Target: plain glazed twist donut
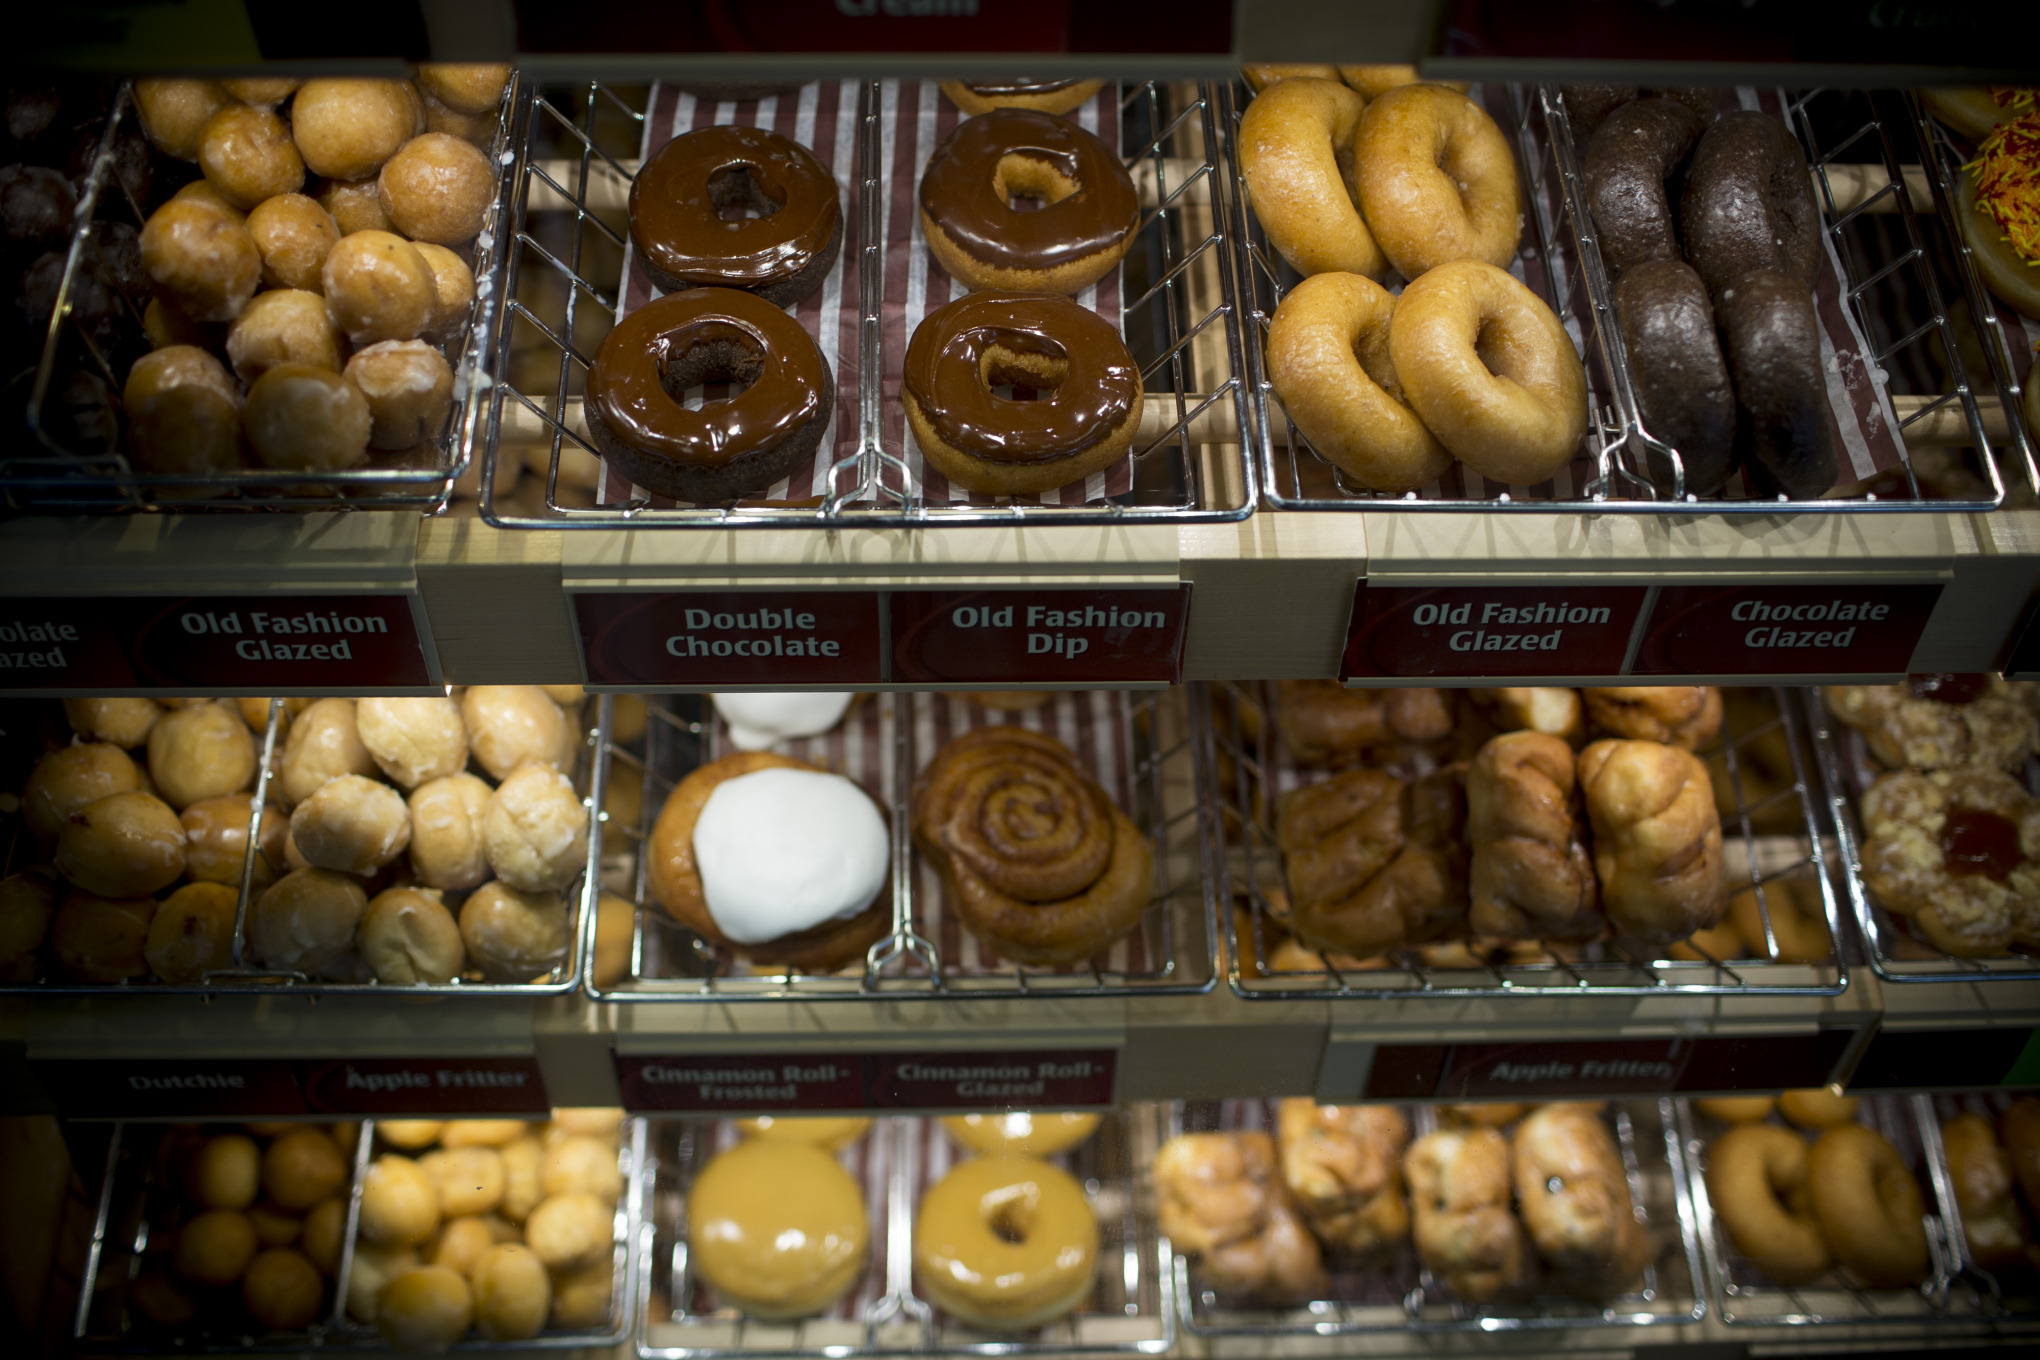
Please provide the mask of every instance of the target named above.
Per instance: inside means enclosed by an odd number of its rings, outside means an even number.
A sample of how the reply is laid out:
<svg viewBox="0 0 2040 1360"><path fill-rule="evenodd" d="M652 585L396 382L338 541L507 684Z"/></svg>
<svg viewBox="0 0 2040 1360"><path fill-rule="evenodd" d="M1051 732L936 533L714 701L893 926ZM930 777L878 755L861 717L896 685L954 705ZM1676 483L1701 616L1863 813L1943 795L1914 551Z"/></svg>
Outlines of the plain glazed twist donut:
<svg viewBox="0 0 2040 1360"><path fill-rule="evenodd" d="M1930 1255L1922 1221L1923 1199L1917 1180L1890 1143L1881 1134L1863 1125L1849 1124L1827 1129L1815 1143L1809 1158L1809 1186L1813 1211L1832 1250L1843 1266L1869 1286L1894 1288L1917 1283L1929 1273Z"/></svg>
<svg viewBox="0 0 2040 1360"><path fill-rule="evenodd" d="M1737 1251L1779 1284L1792 1285L1808 1282L1828 1270L1832 1258L1818 1222L1800 1208L1790 1206L1801 1196L1808 1179L1808 1148L1802 1138L1773 1124L1741 1124L1722 1135L1709 1149L1706 1182L1713 1206Z"/></svg>
<svg viewBox="0 0 2040 1360"><path fill-rule="evenodd" d="M1494 265L1465 260L1437 266L1407 285L1396 306L1390 332L1390 356L1408 402L1439 442L1483 476L1515 487L1545 481L1573 458L1588 423L1585 371L1571 338L1551 310L1522 283Z"/></svg>
<svg viewBox="0 0 2040 1360"><path fill-rule="evenodd" d="M1096 1218L1078 1183L1066 1172L1039 1159L1013 1154L993 1154L958 1163L924 1195L914 1223L913 1248L917 1278L930 1301L967 1325L1003 1332L1037 1328L1075 1309L1089 1294L1095 1282L1099 1235Z"/></svg>
<svg viewBox="0 0 2040 1360"><path fill-rule="evenodd" d="M1239 126L1239 152L1249 200L1264 231L1283 258L1303 276L1340 271L1379 278L1389 265L1355 202L1357 193L1353 185L1353 140L1365 103L1359 95L1334 80L1301 78L1278 81L1253 99Z"/></svg>
<svg viewBox="0 0 2040 1360"><path fill-rule="evenodd" d="M1268 1302L1299 1302L1321 1296L1328 1285L1319 1245L1289 1202L1279 1176L1275 1142L1267 1132L1196 1132L1172 1137L1156 1154L1154 1173L1160 1227L1176 1249L1201 1258L1203 1278L1214 1288L1225 1293L1249 1295Z"/></svg>
<svg viewBox="0 0 2040 1360"><path fill-rule="evenodd" d="M1389 330L1397 300L1385 288L1362 275L1324 272L1301 281L1283 300L1270 325L1267 344L1268 372L1285 410L1315 450L1370 490L1392 493L1410 492L1438 478L1451 466L1452 457L1407 404L1389 352Z"/></svg>
<svg viewBox="0 0 2040 1360"><path fill-rule="evenodd" d="M1367 105L1354 136L1354 180L1357 202L1383 254L1409 280L1450 261L1472 260L1505 267L1515 256L1523 220L1516 164L1506 139L1490 117L1466 96L1438 84L1410 84L1392 88Z"/></svg>

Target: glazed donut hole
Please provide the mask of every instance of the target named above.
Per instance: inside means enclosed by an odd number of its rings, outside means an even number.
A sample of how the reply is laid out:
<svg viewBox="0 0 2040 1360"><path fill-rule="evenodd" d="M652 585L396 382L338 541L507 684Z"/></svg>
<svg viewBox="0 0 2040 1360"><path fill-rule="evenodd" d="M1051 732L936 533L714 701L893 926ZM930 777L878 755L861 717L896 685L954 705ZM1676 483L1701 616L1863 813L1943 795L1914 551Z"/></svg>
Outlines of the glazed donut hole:
<svg viewBox="0 0 2040 1360"><path fill-rule="evenodd" d="M286 1210L299 1213L342 1191L347 1178L347 1163L341 1148L323 1128L297 1125L275 1138L262 1153L261 1185L268 1198Z"/></svg>
<svg viewBox="0 0 2040 1360"><path fill-rule="evenodd" d="M253 797L247 794L229 794L192 803L179 816L186 835L186 875L195 880L237 887L242 878L248 843L248 830L253 811ZM256 857L253 882L256 889L267 887L283 869L288 817L272 803L265 806L260 833L260 852Z"/></svg>
<svg viewBox="0 0 2040 1360"><path fill-rule="evenodd" d="M23 818L31 832L43 841L57 838L73 814L112 794L140 790L140 774L132 760L117 746L101 743L83 743L45 754L32 768L20 794Z"/></svg>
<svg viewBox="0 0 2040 1360"><path fill-rule="evenodd" d="M466 960L458 924L439 899L438 892L402 887L384 891L371 900L359 928L358 949L378 981L388 985L446 984L458 977Z"/></svg>
<svg viewBox="0 0 2040 1360"><path fill-rule="evenodd" d="M544 1197L542 1185L543 1146L537 1137L526 1134L503 1144L499 1150L504 1172L504 1191L496 1210L507 1218L522 1223Z"/></svg>
<svg viewBox="0 0 2040 1360"><path fill-rule="evenodd" d="M425 1159L426 1169L439 1191L444 1211L449 1217L464 1217L485 1214L495 1209L502 1202L505 1185L505 1169L501 1152L493 1147L458 1147L440 1151Z"/></svg>
<svg viewBox="0 0 2040 1360"><path fill-rule="evenodd" d="M351 773L327 782L292 812L289 836L310 866L366 877L395 859L410 842L410 820L401 794L388 785Z"/></svg>
<svg viewBox="0 0 2040 1360"><path fill-rule="evenodd" d="M211 351L224 345L225 329L221 325L195 321L159 297L151 296L143 311L143 335L153 350L182 345Z"/></svg>
<svg viewBox="0 0 2040 1360"><path fill-rule="evenodd" d="M342 1248L347 1206L345 1199L335 1196L321 1201L309 1210L302 1221L301 1248L319 1270L328 1275L336 1275Z"/></svg>
<svg viewBox="0 0 2040 1360"><path fill-rule="evenodd" d="M382 1246L415 1245L426 1241L437 1228L441 1217L438 1190L416 1161L396 1154L385 1154L369 1165L362 1180L358 1226L364 1240Z"/></svg>
<svg viewBox="0 0 2040 1360"><path fill-rule="evenodd" d="M32 869L11 875L0 881L0 970L10 973L26 970L32 978L34 966L32 954L46 939L57 904L57 884L53 877L42 871ZM10 967L18 961L23 969Z"/></svg>
<svg viewBox="0 0 2040 1360"><path fill-rule="evenodd" d="M376 1135L388 1146L407 1151L424 1149L437 1142L445 1126L445 1121L429 1120L382 1120L376 1124Z"/></svg>
<svg viewBox="0 0 2040 1360"><path fill-rule="evenodd" d="M67 720L76 734L88 742L103 742L128 750L140 747L164 710L162 706L147 698L88 698L62 700Z"/></svg>
<svg viewBox="0 0 2040 1360"><path fill-rule="evenodd" d="M470 63L432 63L419 66L415 79L421 91L454 111L467 114L492 113L498 106L510 78L511 68L506 64Z"/></svg>
<svg viewBox="0 0 2040 1360"><path fill-rule="evenodd" d="M473 1297L468 1279L458 1272L442 1266L417 1266L395 1275L381 1290L374 1320L383 1337L394 1349L421 1352L444 1352L467 1331L473 1320Z"/></svg>
<svg viewBox="0 0 2040 1360"><path fill-rule="evenodd" d="M197 161L205 127L216 114L234 103L234 95L219 82L194 79L137 79L132 89L138 117L145 136L158 151L176 160Z"/></svg>
<svg viewBox="0 0 2040 1360"><path fill-rule="evenodd" d="M212 198L183 191L151 213L141 230L140 245L144 269L165 299L195 321L224 322L235 319L255 292L261 273L261 257L239 214L209 189Z"/></svg>
<svg viewBox="0 0 2040 1360"><path fill-rule="evenodd" d="M174 474L214 472L242 464L242 394L225 368L210 352L188 343L157 348L132 365L123 392L123 406L129 421L129 450L136 464L146 471Z"/></svg>
<svg viewBox="0 0 2040 1360"><path fill-rule="evenodd" d="M611 1250L613 1231L613 1208L587 1192L571 1192L547 1197L532 1210L525 1223L526 1244L550 1270L566 1270L585 1265Z"/></svg>
<svg viewBox="0 0 2040 1360"><path fill-rule="evenodd" d="M604 1326L607 1322L614 1290L614 1263L607 1259L600 1259L584 1265L553 1273L551 1323L561 1328L581 1330Z"/></svg>
<svg viewBox="0 0 2040 1360"><path fill-rule="evenodd" d="M630 953L635 930L636 907L629 900L612 893L604 892L598 897L595 940L591 969L596 986L606 988L623 979L630 972Z"/></svg>
<svg viewBox="0 0 2040 1360"><path fill-rule="evenodd" d="M242 1210L253 1204L260 1189L261 1153L255 1142L244 1134L221 1134L207 1139L192 1151L186 1172L186 1192L193 1201L206 1208Z"/></svg>
<svg viewBox="0 0 2040 1360"><path fill-rule="evenodd" d="M219 82L230 95L246 104L263 109L273 109L287 100L302 82L296 78L268 77L223 79Z"/></svg>
<svg viewBox="0 0 2040 1360"><path fill-rule="evenodd" d="M317 1317L324 1299L324 1282L317 1268L304 1254L283 1244L261 1252L250 1264L242 1282L241 1298L245 1310L260 1324L275 1331L300 1331Z"/></svg>
<svg viewBox="0 0 2040 1360"><path fill-rule="evenodd" d="M472 269L460 255L447 247L428 242L413 242L414 247L434 274L435 304L423 338L436 344L446 344L456 339L474 303L476 291Z"/></svg>
<svg viewBox="0 0 2040 1360"><path fill-rule="evenodd" d="M495 173L486 155L470 142L446 133L426 132L406 142L382 167L378 180L383 210L400 232L413 239L444 245L457 245L471 240L480 232L486 212L495 196Z"/></svg>
<svg viewBox="0 0 2040 1360"><path fill-rule="evenodd" d="M479 1216L451 1217L443 1226L426 1253L426 1263L448 1267L470 1276L483 1255L498 1243L490 1224Z"/></svg>
<svg viewBox="0 0 2040 1360"><path fill-rule="evenodd" d="M551 894L563 892L578 876L587 857L588 813L567 777L548 765L528 765L517 770L496 789L486 810L483 827L485 851L491 868L504 884L521 892Z"/></svg>
<svg viewBox="0 0 2040 1360"><path fill-rule="evenodd" d="M362 886L346 874L310 866L290 872L265 891L251 905L246 924L248 952L255 962L264 967L322 977L345 974L353 960L356 931L367 906L367 895Z"/></svg>
<svg viewBox="0 0 2040 1360"><path fill-rule="evenodd" d="M604 1139L575 1134L564 1139L547 1152L542 1168L541 1188L548 1197L572 1193L585 1193L612 1204L621 1196L622 1184L616 1147Z"/></svg>
<svg viewBox="0 0 2040 1360"><path fill-rule="evenodd" d="M244 790L255 777L257 754L253 737L236 712L214 702L167 713L151 732L147 743L149 771L162 800L181 810L193 803Z"/></svg>
<svg viewBox="0 0 2040 1360"><path fill-rule="evenodd" d="M490 982L527 982L556 970L567 957L569 922L566 905L550 894L520 892L497 880L479 887L463 904L458 919L470 961L481 969Z"/></svg>
<svg viewBox="0 0 2040 1360"><path fill-rule="evenodd" d="M73 981L96 985L114 984L148 975L146 954L147 932L157 904L149 897L112 899L75 889L66 895L49 926L49 944L63 973Z"/></svg>
<svg viewBox="0 0 2040 1360"><path fill-rule="evenodd" d="M345 774L375 776L378 767L359 736L355 702L345 698L322 698L311 703L292 722L275 782L279 796L288 808L308 797L324 783Z"/></svg>
<svg viewBox="0 0 2040 1360"><path fill-rule="evenodd" d="M244 1275L255 1256L258 1244L253 1226L245 1215L231 1210L209 1209L194 1216L179 1229L172 1252L172 1268L180 1278L198 1285L221 1288L235 1284Z"/></svg>
<svg viewBox="0 0 2040 1360"><path fill-rule="evenodd" d="M267 468L312 472L340 471L365 461L372 418L366 398L354 384L333 369L290 361L269 369L251 386L243 413L245 435L258 463Z"/></svg>
<svg viewBox="0 0 2040 1360"><path fill-rule="evenodd" d="M442 1148L490 1147L501 1148L526 1135L531 1126L529 1121L518 1119L472 1119L446 1122L439 1139Z"/></svg>
<svg viewBox="0 0 2040 1360"><path fill-rule="evenodd" d="M342 234L332 215L315 200L301 193L291 192L270 197L251 209L245 224L261 258L261 282L264 287L296 289L318 294L323 285L322 272L325 259Z"/></svg>
<svg viewBox="0 0 2040 1360"><path fill-rule="evenodd" d="M298 1216L288 1213L277 1206L264 1202L252 1206L245 1211L256 1231L258 1242L265 1247L284 1247L293 1245L298 1241L303 1223Z"/></svg>
<svg viewBox="0 0 2040 1360"><path fill-rule="evenodd" d="M347 1293L347 1312L356 1320L370 1324L377 1323L380 1301L386 1287L393 1279L416 1268L419 1263L415 1250L409 1247L381 1248L365 1242L356 1242L354 1249Z"/></svg>
<svg viewBox="0 0 2040 1360"><path fill-rule="evenodd" d="M425 330L437 307L438 287L433 271L409 241L389 231L364 230L345 235L329 252L322 270L323 294L336 324L354 344L366 346L378 341L415 339Z"/></svg>
<svg viewBox="0 0 2040 1360"><path fill-rule="evenodd" d="M542 763L564 771L573 768L576 741L559 706L538 686L470 686L461 698L462 711L473 756L492 777L502 781L525 764Z"/></svg>
<svg viewBox="0 0 2040 1360"><path fill-rule="evenodd" d="M435 439L442 433L452 404L453 372L442 353L422 340L391 340L369 345L349 360L344 374L362 391L371 411L372 424L369 442L373 448L386 450L407 449Z"/></svg>
<svg viewBox="0 0 2040 1360"><path fill-rule="evenodd" d="M487 880L490 870L483 839L483 823L493 790L475 775L462 772L419 785L408 801L413 829L409 854L412 873L425 886L458 893L475 887Z"/></svg>
<svg viewBox="0 0 2040 1360"><path fill-rule="evenodd" d="M382 206L378 181L374 178L359 180L327 180L320 185L313 196L316 203L331 216L342 236L368 230L391 231L393 226Z"/></svg>
<svg viewBox="0 0 2040 1360"><path fill-rule="evenodd" d="M551 1283L544 1263L526 1246L506 1243L491 1247L475 1264L473 1279L475 1326L492 1342L520 1341L536 1335L544 1326L551 1307Z"/></svg>
<svg viewBox="0 0 2040 1360"><path fill-rule="evenodd" d="M143 954L150 972L165 983L188 986L202 983L207 974L232 967L232 940L238 900L237 889L220 883L194 882L179 888L156 909L149 922Z"/></svg>
<svg viewBox="0 0 2040 1360"><path fill-rule="evenodd" d="M250 385L273 368L289 362L340 371L343 355L343 343L329 316L323 298L316 292L297 289L275 289L257 294L229 331L226 348L235 375Z"/></svg>
<svg viewBox="0 0 2040 1360"><path fill-rule="evenodd" d="M486 113L464 113L443 103L428 90L420 87L419 91L423 106L426 132L445 134L460 138L486 151L494 146L501 121L493 107Z"/></svg>
<svg viewBox="0 0 2040 1360"><path fill-rule="evenodd" d="M152 894L168 886L184 873L184 833L176 814L163 800L142 791L129 791L109 795L72 814L59 835L53 862L66 879L85 892L108 898L133 898Z"/></svg>
<svg viewBox="0 0 2040 1360"><path fill-rule="evenodd" d="M557 1137L561 1140L571 1137L583 1137L604 1140L613 1148L620 1144L624 1110L616 1107L562 1107L552 1110L552 1121L547 1127L547 1138Z"/></svg>
<svg viewBox="0 0 2040 1360"><path fill-rule="evenodd" d="M320 78L305 81L293 96L291 112L294 135L306 167L320 175L343 180L359 180L375 174L390 156L417 132L422 122L422 105L406 81L364 78Z"/></svg>
<svg viewBox="0 0 2040 1360"><path fill-rule="evenodd" d="M288 126L274 111L236 103L220 110L207 122L200 136L199 163L206 179L233 205L245 212L270 197L297 191L304 184L305 166Z"/></svg>

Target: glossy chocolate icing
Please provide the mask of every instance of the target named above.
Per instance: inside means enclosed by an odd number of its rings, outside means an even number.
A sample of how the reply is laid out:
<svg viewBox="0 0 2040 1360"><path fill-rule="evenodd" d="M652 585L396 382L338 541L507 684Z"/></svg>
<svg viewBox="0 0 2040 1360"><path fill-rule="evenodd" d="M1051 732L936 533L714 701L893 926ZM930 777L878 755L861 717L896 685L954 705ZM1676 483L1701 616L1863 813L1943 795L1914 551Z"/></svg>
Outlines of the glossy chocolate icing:
<svg viewBox="0 0 2040 1360"><path fill-rule="evenodd" d="M920 211L971 258L990 266L1023 271L1048 271L1119 245L1139 224L1139 207L1132 180L1116 155L1096 136L1061 118L1034 110L999 109L963 121L935 151L918 186ZM1045 163L1078 185L1076 193L1033 212L1017 212L995 184L999 164L1006 155Z"/></svg>
<svg viewBox="0 0 2040 1360"><path fill-rule="evenodd" d="M978 291L953 302L926 317L911 336L904 373L905 387L939 437L954 448L993 461L1017 464L1045 463L1077 455L1101 443L1138 411L1142 387L1138 371L1118 333L1095 313L1060 295ZM1032 402L1000 398L990 389L1000 378L996 349L1066 361L1067 372L1051 394Z"/></svg>
<svg viewBox="0 0 2040 1360"><path fill-rule="evenodd" d="M640 451L692 467L720 467L778 447L825 412L826 367L817 345L798 322L777 306L740 290L702 287L656 299L626 316L606 337L588 377L586 400L613 438ZM735 396L692 412L681 405L678 394L690 385L719 375L752 383Z"/></svg>
<svg viewBox="0 0 2040 1360"><path fill-rule="evenodd" d="M737 126L715 126L686 133L665 144L648 159L634 180L629 198L630 229L635 246L660 273L698 285L755 288L797 275L828 245L841 216L839 185L807 148L768 130ZM778 206L763 217L724 221L719 214L723 207L747 202ZM756 193L746 192L744 174Z"/></svg>
<svg viewBox="0 0 2040 1360"><path fill-rule="evenodd" d="M1036 79L1023 76L1014 76L995 80L962 82L965 88L982 95L1027 95L1052 93L1068 89L1080 83L1079 79Z"/></svg>

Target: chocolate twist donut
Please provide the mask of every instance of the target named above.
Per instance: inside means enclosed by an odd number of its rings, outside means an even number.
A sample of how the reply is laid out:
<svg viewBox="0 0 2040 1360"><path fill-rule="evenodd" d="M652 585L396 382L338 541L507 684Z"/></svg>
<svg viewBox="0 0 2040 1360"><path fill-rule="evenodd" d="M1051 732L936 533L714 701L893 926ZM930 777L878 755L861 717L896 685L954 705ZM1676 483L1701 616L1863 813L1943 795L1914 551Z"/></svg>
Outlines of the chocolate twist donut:
<svg viewBox="0 0 2040 1360"><path fill-rule="evenodd" d="M1666 188L1667 180L1700 138L1704 125L1699 116L1683 105L1665 98L1636 100L1612 112L1594 132L1588 146L1584 174L1587 197L1603 255L1615 280L1628 270L1646 261L1679 259L1681 252Z"/></svg>
<svg viewBox="0 0 2040 1360"><path fill-rule="evenodd" d="M1618 319L1639 407L1648 433L1678 452L1684 469L1686 494L1707 495L1724 485L1736 467L1737 399L1718 340L1714 313L1704 283L1691 267L1676 259L1658 259L1636 265L1623 275L1616 289ZM1678 493L1671 460L1653 448L1646 455L1647 472L1658 493L1669 497Z"/></svg>
<svg viewBox="0 0 2040 1360"><path fill-rule="evenodd" d="M1681 227L1688 258L1714 295L1753 270L1766 270L1788 275L1809 289L1817 278L1821 253L1821 220L1810 180L1808 164L1797 140L1777 119L1757 111L1743 110L1723 115L1702 135L1689 164L1681 204Z"/></svg>
<svg viewBox="0 0 2040 1360"><path fill-rule="evenodd" d="M1738 397L1745 414L1743 455L1752 489L1759 495L1807 499L1824 495L1839 478L1833 423L1821 355L1819 322L1808 287L1796 277L1760 269L1740 277L1719 292L1717 312Z"/></svg>
<svg viewBox="0 0 2040 1360"><path fill-rule="evenodd" d="M782 306L795 303L819 286L839 256L844 227L838 185L830 173L808 149L776 133L752 127L720 126L691 131L666 143L643 164L628 196L631 239L653 280L668 293L706 285L744 289ZM725 220L721 212L733 206L746 206L762 216Z"/></svg>

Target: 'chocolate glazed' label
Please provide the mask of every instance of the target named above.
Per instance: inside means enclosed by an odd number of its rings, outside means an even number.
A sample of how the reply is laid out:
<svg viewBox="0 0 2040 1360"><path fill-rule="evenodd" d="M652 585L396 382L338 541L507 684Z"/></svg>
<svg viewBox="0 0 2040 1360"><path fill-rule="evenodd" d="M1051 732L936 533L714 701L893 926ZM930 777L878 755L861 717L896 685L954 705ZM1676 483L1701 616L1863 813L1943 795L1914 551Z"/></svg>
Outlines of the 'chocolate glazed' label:
<svg viewBox="0 0 2040 1360"><path fill-rule="evenodd" d="M646 161L633 183L629 199L630 229L636 247L660 273L695 284L755 288L791 277L806 269L836 233L841 216L839 187L829 172L808 149L776 133L751 127L715 126L686 133L665 144ZM760 199L778 206L762 217L725 220L720 214L724 205ZM739 176L747 174L755 194L742 192Z"/></svg>
<svg viewBox="0 0 2040 1360"><path fill-rule="evenodd" d="M923 175L918 196L921 213L968 256L989 266L1024 271L1049 271L1120 245L1139 223L1139 206L1132 180L1116 154L1095 136L1067 120L1034 110L999 109L963 121L935 151ZM1001 164L1008 157L1043 163L1077 190L1030 213L1014 209L1006 196Z"/></svg>

